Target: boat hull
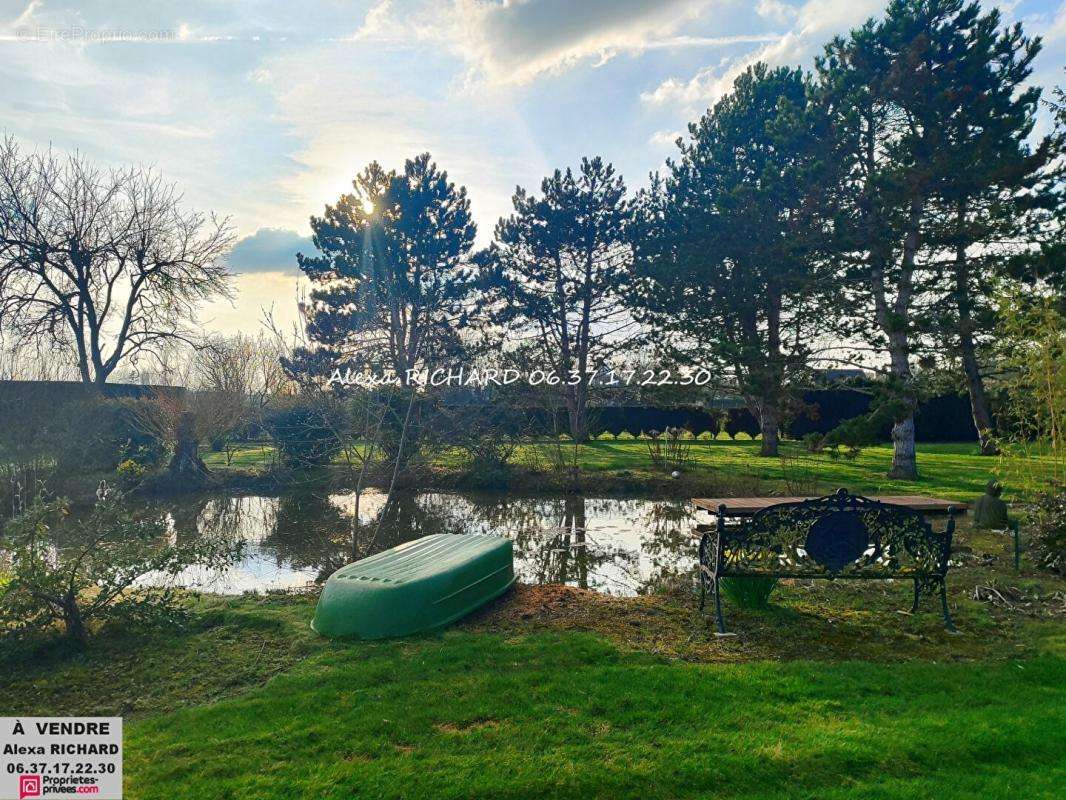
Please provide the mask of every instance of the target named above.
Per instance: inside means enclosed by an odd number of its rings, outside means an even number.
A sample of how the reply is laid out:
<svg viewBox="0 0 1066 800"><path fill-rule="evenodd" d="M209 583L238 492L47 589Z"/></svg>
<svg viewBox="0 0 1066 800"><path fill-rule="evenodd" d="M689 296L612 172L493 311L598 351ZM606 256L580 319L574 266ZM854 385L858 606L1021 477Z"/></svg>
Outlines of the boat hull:
<svg viewBox="0 0 1066 800"><path fill-rule="evenodd" d="M478 534L463 535L435 534L409 542L341 568L326 581L312 623L312 628L323 636L374 639L408 635L444 626L459 619L508 590L514 584L513 545L507 538Z"/></svg>

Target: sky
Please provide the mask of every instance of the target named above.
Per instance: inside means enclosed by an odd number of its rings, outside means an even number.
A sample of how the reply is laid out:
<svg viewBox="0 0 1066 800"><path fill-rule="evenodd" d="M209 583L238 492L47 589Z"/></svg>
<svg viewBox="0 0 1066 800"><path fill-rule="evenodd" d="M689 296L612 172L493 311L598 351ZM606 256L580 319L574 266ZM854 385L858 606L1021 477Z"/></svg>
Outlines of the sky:
<svg viewBox="0 0 1066 800"><path fill-rule="evenodd" d="M23 147L77 150L105 164L151 164L181 188L188 207L232 218L238 241L230 257L237 295L233 302L213 303L201 313L205 329L218 332L254 331L268 313L283 327L295 321L299 291L295 252L309 249L309 218L350 189L352 177L370 161L401 169L404 159L428 150L453 181L468 187L481 243L487 243L517 184L536 190L543 176L594 154L610 160L635 190L677 150L673 141L729 87L735 75L757 60L809 68L826 41L881 13L887 0L323 0L319 2L187 0L183 2L0 0L0 134L13 134ZM1020 0L997 4L1007 22L1021 21L1027 34L1045 38L1032 80L1046 87L1063 83L1066 60L1066 0Z"/></svg>

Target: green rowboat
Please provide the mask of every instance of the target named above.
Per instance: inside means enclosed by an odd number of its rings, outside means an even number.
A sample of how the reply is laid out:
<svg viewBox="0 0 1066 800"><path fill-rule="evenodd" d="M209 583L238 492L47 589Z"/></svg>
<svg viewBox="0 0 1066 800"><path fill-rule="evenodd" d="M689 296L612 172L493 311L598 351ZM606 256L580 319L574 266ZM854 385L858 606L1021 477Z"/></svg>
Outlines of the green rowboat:
<svg viewBox="0 0 1066 800"><path fill-rule="evenodd" d="M514 582L512 541L506 538L480 534L435 534L418 539L342 567L326 580L312 623L313 630L324 636L372 639L401 636L444 626L466 615L509 589Z"/></svg>

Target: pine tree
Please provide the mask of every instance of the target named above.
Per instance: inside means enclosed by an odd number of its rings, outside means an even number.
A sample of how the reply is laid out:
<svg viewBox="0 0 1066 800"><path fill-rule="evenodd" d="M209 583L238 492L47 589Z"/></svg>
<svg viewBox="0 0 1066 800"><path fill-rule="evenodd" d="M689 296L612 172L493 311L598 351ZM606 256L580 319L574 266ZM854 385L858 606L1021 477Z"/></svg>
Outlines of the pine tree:
<svg viewBox="0 0 1066 800"><path fill-rule="evenodd" d="M568 412L570 435L577 442L588 437L588 406L592 375L603 368L612 354L625 345L633 322L625 306L630 285L632 253L627 236L628 207L624 182L611 165L598 157L583 159L578 170L558 170L542 181L540 197L518 188L513 197L515 213L497 224L494 244L481 255L483 298L490 322L505 329L514 340L531 343L552 373Z"/></svg>
<svg viewBox="0 0 1066 800"><path fill-rule="evenodd" d="M402 386L414 382L414 373L449 356L458 347L458 330L465 322L473 278L470 260L476 230L465 188L453 185L426 153L406 161L403 173L387 172L375 161L353 180L354 192L344 195L320 217L311 217L314 244L320 255L298 255L299 267L316 285L307 308L307 334L313 345L300 353L292 369L316 371L343 365L357 369L392 370Z"/></svg>
<svg viewBox="0 0 1066 800"><path fill-rule="evenodd" d="M953 349L962 366L983 454L996 453L993 424L979 357L979 346L990 337L996 320L991 301L996 281L1003 276L1010 256L1027 247L1033 225L1059 202L1055 189L1057 175L1051 167L1062 152L1062 134L1045 136L1034 148L1029 145L1041 89L1025 85L1040 42L1024 37L1020 25L1002 31L997 9L981 16L975 3L958 12L954 25L935 30L940 38L931 45L950 56L944 63L938 92L929 99L933 119L941 133L931 166L936 177L931 237L941 242L946 284L933 310L930 326Z"/></svg>
<svg viewBox="0 0 1066 800"><path fill-rule="evenodd" d="M830 236L830 160L820 111L809 102L808 83L802 71L757 64L738 77L731 91L690 128L690 141L681 144L681 159L669 164L669 175L641 196L636 236L639 271L644 278L641 303L662 341L687 359L722 368L730 373L752 412L760 421L763 455L777 455L781 419L794 402L820 335L828 332L836 315L834 270L824 257Z"/></svg>

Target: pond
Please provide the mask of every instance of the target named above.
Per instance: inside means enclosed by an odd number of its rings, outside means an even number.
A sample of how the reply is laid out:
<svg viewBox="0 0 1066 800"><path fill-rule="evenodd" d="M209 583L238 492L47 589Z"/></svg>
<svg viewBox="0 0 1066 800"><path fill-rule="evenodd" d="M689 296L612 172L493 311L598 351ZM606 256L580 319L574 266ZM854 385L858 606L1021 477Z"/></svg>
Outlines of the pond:
<svg viewBox="0 0 1066 800"><path fill-rule="evenodd" d="M297 494L278 497L252 496L185 499L165 504L177 537L213 535L235 536L244 542L243 556L227 568L189 568L178 579L187 587L223 594L292 589L323 581L343 564L432 533L488 533L510 537L514 543L516 574L525 583L564 583L609 594L628 596L651 592L672 582L692 580L697 558L694 512L685 501L600 498L574 496L520 497L496 494L413 493L396 495L388 503L383 492L364 492L359 499L358 524L354 524L354 494Z"/></svg>

